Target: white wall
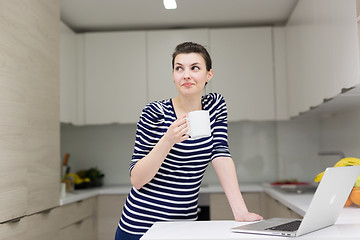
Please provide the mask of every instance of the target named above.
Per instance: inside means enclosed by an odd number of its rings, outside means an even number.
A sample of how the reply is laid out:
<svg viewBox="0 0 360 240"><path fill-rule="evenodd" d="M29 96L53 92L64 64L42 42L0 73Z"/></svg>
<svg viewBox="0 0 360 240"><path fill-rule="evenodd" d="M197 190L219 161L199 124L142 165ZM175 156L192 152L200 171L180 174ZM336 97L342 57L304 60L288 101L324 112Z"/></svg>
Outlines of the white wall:
<svg viewBox="0 0 360 240"><path fill-rule="evenodd" d="M92 167L97 167L105 173L105 184L130 184L128 169L133 150L133 146L135 138L136 124L87 126L83 127L62 124L61 129L61 153L63 157L66 152L70 153L69 165L71 166L71 171L75 171ZM276 179L277 173L276 138L276 126L274 122L239 122L239 123L229 123L229 137L230 149L237 168L238 176L240 182L256 182L271 181ZM217 176L210 165L204 177L203 184L218 183Z"/></svg>
<svg viewBox="0 0 360 240"><path fill-rule="evenodd" d="M339 156L319 156L318 151L343 151L346 156L360 157L360 109L356 111L350 111L328 117L318 117L306 114L289 121L267 122L243 122L229 123L229 143L232 156L236 165L239 183L273 181L280 179L291 179L295 178L299 181L312 181L316 174L322 171L328 166L332 166L339 160ZM122 125L107 125L82 127L62 124L61 129L61 152L62 156L68 151L71 155L69 163L73 171L90 168L96 166L105 172L105 184L130 184L128 166L132 154L136 128L136 124ZM217 176L210 165L204 177L204 184L218 184Z"/></svg>
<svg viewBox="0 0 360 240"><path fill-rule="evenodd" d="M335 114L325 117L321 118L320 131L321 136L320 143L320 148L322 151L333 150L340 150L344 152L346 157L353 157L360 158L360 106L357 110L353 110L339 114ZM322 157L322 161L332 165L336 163L338 159L329 157Z"/></svg>
<svg viewBox="0 0 360 240"><path fill-rule="evenodd" d="M319 159L319 142L320 138L319 131L319 120L315 117L301 116L289 121L282 121L277 123L278 145L278 155L279 179L292 179L294 178L300 181L312 181L317 174L322 171L323 167Z"/></svg>

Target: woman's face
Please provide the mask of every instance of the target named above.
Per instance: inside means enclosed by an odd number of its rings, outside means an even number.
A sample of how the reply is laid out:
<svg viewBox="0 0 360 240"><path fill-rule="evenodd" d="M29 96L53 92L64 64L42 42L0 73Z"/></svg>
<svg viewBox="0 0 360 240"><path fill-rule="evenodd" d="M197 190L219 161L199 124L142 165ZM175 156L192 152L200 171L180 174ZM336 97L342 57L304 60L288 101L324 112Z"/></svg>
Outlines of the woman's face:
<svg viewBox="0 0 360 240"><path fill-rule="evenodd" d="M179 93L185 95L200 93L201 95L206 82L207 82L212 78L213 74L212 68L210 71L207 71L205 61L201 55L197 53L186 53L180 54L175 57L174 61L173 78L176 86Z"/></svg>

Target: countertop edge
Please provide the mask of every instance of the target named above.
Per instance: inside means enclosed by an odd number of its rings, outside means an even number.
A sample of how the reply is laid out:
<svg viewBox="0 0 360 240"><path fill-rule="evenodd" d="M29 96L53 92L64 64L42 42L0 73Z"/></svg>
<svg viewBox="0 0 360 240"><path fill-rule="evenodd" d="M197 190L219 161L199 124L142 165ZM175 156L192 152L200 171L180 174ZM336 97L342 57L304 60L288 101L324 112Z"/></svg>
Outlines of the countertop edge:
<svg viewBox="0 0 360 240"><path fill-rule="evenodd" d="M107 195L128 194L131 189L131 185L108 185L110 186L105 186L97 188L78 190L70 193L66 193L64 198L60 198L59 205L61 206L75 202L87 199L88 198L95 197L101 195ZM262 192L265 190L261 184L239 184L241 192ZM200 194L217 193L223 193L224 191L220 185L205 185L200 188Z"/></svg>

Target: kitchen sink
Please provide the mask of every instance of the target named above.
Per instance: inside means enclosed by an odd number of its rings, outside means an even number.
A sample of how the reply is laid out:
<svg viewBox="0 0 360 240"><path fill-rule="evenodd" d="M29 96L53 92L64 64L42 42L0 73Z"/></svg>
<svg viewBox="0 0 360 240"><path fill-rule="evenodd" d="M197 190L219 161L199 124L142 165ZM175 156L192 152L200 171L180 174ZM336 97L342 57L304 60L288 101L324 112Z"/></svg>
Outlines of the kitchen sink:
<svg viewBox="0 0 360 240"><path fill-rule="evenodd" d="M308 185L303 185L289 184L286 184L278 186L274 187L277 188L281 191L285 193L303 194L304 193L313 193L316 191L317 187L317 185L310 184Z"/></svg>

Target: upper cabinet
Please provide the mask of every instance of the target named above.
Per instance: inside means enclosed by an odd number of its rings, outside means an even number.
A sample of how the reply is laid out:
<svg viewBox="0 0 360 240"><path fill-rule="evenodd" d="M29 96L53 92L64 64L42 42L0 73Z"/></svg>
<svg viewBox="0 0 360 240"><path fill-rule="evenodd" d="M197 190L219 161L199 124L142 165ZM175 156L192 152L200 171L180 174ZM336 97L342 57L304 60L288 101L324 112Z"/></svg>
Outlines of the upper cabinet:
<svg viewBox="0 0 360 240"><path fill-rule="evenodd" d="M178 94L172 78L172 54L178 44L187 41L195 42L203 45L207 47L209 46L208 33L208 29L187 29L185 30L170 30L148 31L147 34L147 42L148 84L148 101L162 100L174 97Z"/></svg>
<svg viewBox="0 0 360 240"><path fill-rule="evenodd" d="M61 68L62 77L61 92L61 121L77 124L136 123L143 107L149 102L157 100L168 99L177 95L177 91L172 78L172 54L179 43L189 41L200 43L208 49L214 62L213 66L215 75L206 88L205 92L218 92L223 94L227 102L229 111L229 121L252 120L272 120L276 118L275 108L274 74L272 40L272 28L268 27L256 28L210 29L196 29L114 32L88 33L75 35L63 25L62 47L68 49L62 49Z"/></svg>
<svg viewBox="0 0 360 240"><path fill-rule="evenodd" d="M320 104L334 97L347 89L354 87L360 83L359 79L358 40L357 33L356 4L355 0L337 1L339 0L329 0L309 1L299 0L299 1L288 22L286 28L286 49L287 55L289 110L291 116L295 116L312 108L316 107Z"/></svg>
<svg viewBox="0 0 360 240"><path fill-rule="evenodd" d="M77 106L78 84L78 68L77 64L78 38L77 34L72 31L69 27L62 23L61 22L60 55L60 118L61 122L68 123L77 123Z"/></svg>
<svg viewBox="0 0 360 240"><path fill-rule="evenodd" d="M131 31L125 32L91 33L85 34L84 43L84 100L85 124L133 123L138 121L141 111L147 102L146 45L146 33L143 31Z"/></svg>
<svg viewBox="0 0 360 240"><path fill-rule="evenodd" d="M268 27L261 27L257 28L244 28L214 29L210 30L210 48L213 61L214 76L212 80L212 91L221 93L225 98L227 102L229 121L250 120L275 120L275 103L273 59L272 34L272 28Z"/></svg>

